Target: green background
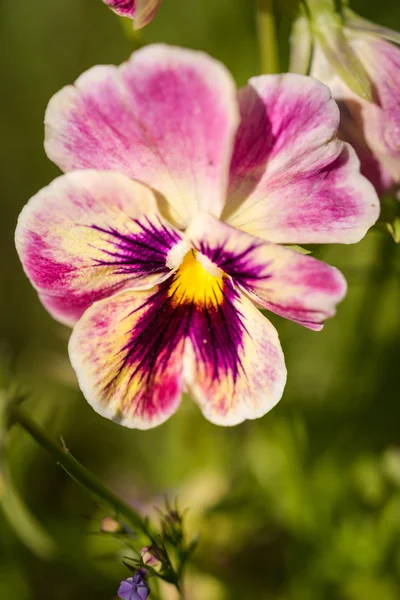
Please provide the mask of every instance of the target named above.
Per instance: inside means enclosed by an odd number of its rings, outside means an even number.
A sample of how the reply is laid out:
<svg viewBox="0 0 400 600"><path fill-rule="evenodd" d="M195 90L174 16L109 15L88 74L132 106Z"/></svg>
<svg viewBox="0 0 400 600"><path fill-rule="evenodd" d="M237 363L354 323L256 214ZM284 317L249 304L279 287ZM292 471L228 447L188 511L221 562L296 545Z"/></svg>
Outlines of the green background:
<svg viewBox="0 0 400 600"><path fill-rule="evenodd" d="M179 497L182 506L188 507L188 528L201 531L200 547L187 583L187 600L331 600L395 600L400 598L400 404L399 399L400 313L400 250L387 235L374 231L356 246L318 248L314 254L343 270L349 284L349 292L336 317L318 334L277 317L272 319L279 331L290 375L282 402L264 418L229 430L208 424L194 404L186 398L177 416L151 432L127 431L95 414L80 394L66 352L69 331L48 317L24 274L14 251L13 234L18 213L29 198L59 173L43 152L43 115L50 96L94 64L123 62L134 48L134 40L128 38L120 20L98 0L0 0L0 53L2 60L0 107L1 263L0 322L2 373L8 371L30 396L24 406L55 440L62 435L72 453L130 502L147 512L162 504L163 493ZM55 540L58 551L44 559L38 531L29 537L30 550L19 539L30 534L15 505L15 528L0 515L0 598L24 600L106 600L114 597L120 580L129 574L121 561L126 552L123 543L99 532L99 519L107 514L17 427L8 442L8 465L15 485L30 511ZM255 3L250 0L165 0L157 17L141 34L144 42L162 41L202 49L225 62L241 85L259 70L255 26ZM359 0L352 6L365 16L387 26L400 29L400 10L393 0ZM283 56L287 23L280 26Z"/></svg>

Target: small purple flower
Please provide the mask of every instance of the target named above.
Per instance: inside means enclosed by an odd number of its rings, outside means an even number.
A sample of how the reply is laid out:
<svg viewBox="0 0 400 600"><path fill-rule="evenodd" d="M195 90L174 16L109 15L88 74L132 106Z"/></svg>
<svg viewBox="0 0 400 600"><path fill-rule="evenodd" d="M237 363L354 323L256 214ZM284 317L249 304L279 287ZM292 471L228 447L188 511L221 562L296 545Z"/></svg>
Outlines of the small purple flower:
<svg viewBox="0 0 400 600"><path fill-rule="evenodd" d="M118 591L118 597L124 600L146 600L150 594L150 590L148 586L145 578L145 574L143 570L139 570L134 576L122 581Z"/></svg>

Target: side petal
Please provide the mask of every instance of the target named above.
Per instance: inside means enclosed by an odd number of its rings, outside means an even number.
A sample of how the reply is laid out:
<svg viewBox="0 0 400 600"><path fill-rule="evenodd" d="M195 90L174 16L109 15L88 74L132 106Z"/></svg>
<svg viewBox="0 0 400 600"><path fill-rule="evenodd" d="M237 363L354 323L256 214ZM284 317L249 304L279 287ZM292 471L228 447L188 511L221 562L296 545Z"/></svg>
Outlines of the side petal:
<svg viewBox="0 0 400 600"><path fill-rule="evenodd" d="M118 68L110 66L95 67L81 76L74 85L66 87L53 97L46 112L46 150L49 157L64 171L92 168L119 171L150 186L163 195L169 204L170 215L182 228L197 211L205 210L219 217L225 202L229 165L238 119L236 93L233 79L222 64L199 52L160 45L152 45L135 52L127 63Z"/></svg>
<svg viewBox="0 0 400 600"><path fill-rule="evenodd" d="M196 312L190 331L190 340L185 349L185 380L189 391L200 407L205 417L210 421L218 425L233 426L247 419L259 418L273 408L282 396L286 381L286 370L282 351L277 332L270 322L258 311L246 297L240 295L228 279L224 286L224 300L219 306L207 306L205 311Z"/></svg>
<svg viewBox="0 0 400 600"><path fill-rule="evenodd" d="M26 273L39 294L42 301L51 314L65 324L72 325L93 302L119 291L124 287L139 288L149 288L169 275L170 269L167 265L169 251L180 242L181 236L159 214L153 192L145 186L117 173L90 171L78 171L60 177L30 200L20 215L16 232L16 242L17 250Z"/></svg>
<svg viewBox="0 0 400 600"><path fill-rule="evenodd" d="M270 243L240 231L220 222L209 215L201 215L194 220L187 232L187 236L196 249L224 272L260 306L311 329L320 330L325 320L335 314L336 304L342 300L346 292L346 281L338 270L310 256L303 255L284 247Z"/></svg>
<svg viewBox="0 0 400 600"><path fill-rule="evenodd" d="M223 217L233 226L276 243L300 243L355 242L362 238L378 217L379 201L373 188L359 173L359 163L353 152L336 138L339 121L339 111L327 87L311 78L290 74L280 76L264 76L250 80L250 85L241 92L240 101L242 118L231 166L229 198Z"/></svg>
<svg viewBox="0 0 400 600"><path fill-rule="evenodd" d="M87 400L98 413L129 428L146 429L159 425L175 412L180 402L183 383L182 366L184 342L183 328L178 311L173 308L165 287L161 286L159 290L153 293L125 291L96 303L89 308L74 328L69 345L70 358L77 375L80 387Z"/></svg>

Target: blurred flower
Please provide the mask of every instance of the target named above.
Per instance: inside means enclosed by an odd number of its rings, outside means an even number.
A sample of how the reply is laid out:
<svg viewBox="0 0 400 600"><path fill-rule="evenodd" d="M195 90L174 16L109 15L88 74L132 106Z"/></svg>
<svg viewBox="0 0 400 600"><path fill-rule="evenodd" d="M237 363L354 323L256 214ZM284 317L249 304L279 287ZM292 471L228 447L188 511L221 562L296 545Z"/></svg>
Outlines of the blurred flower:
<svg viewBox="0 0 400 600"><path fill-rule="evenodd" d="M102 532L107 533L115 533L119 532L123 529L122 528L119 522L109 517L104 517L101 522L101 526L100 528Z"/></svg>
<svg viewBox="0 0 400 600"><path fill-rule="evenodd" d="M338 103L341 111L340 137L353 145L361 161L361 171L374 185L377 191L381 193L400 183L400 48L384 39L389 35L386 29L364 25L365 21L352 18L343 29L345 39L356 60L361 64L370 83L371 93L370 101L350 87L339 71L324 47L317 40L314 49L310 74L329 86L335 99ZM400 36L394 32L390 32L394 39Z"/></svg>
<svg viewBox="0 0 400 600"><path fill-rule="evenodd" d="M146 582L144 570L139 570L134 576L127 579L122 582L119 588L118 593L119 598L126 600L146 600L150 594L150 590Z"/></svg>
<svg viewBox="0 0 400 600"><path fill-rule="evenodd" d="M151 547L143 547L141 551L141 555L143 562L147 565L151 566L155 566L159 564L160 560L158 556L157 555L157 550L154 548L150 546Z"/></svg>
<svg viewBox="0 0 400 600"><path fill-rule="evenodd" d="M378 217L379 203L373 187L359 172L359 162L352 148L335 137L340 115L327 87L311 78L292 74L255 77L237 94L233 79L222 64L201 53L156 44L138 51L122 67L102 66L93 68L53 97L46 112L46 149L49 157L67 173L33 197L21 214L16 234L17 249L24 267L47 310L61 322L75 327L68 348L84 396L99 413L126 426L145 429L161 423L177 410L183 390L188 389L209 421L230 426L263 415L279 401L287 378L284 359L275 328L253 304L318 331L345 294L345 280L337 270L280 244L358 242Z"/></svg>
<svg viewBox="0 0 400 600"><path fill-rule="evenodd" d="M154 17L161 4L161 0L103 0L110 8L120 16L134 18L135 29L140 29L149 23Z"/></svg>

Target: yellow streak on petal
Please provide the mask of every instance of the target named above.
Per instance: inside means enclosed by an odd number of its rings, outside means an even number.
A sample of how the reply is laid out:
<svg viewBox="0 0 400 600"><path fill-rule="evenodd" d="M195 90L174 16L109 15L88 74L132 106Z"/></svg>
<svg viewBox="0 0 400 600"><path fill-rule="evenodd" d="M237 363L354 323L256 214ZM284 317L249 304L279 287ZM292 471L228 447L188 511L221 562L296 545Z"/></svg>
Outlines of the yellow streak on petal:
<svg viewBox="0 0 400 600"><path fill-rule="evenodd" d="M179 303L186 302L194 302L195 304L206 305L210 304L217 305L221 303L223 299L223 280L224 276L223 272L205 257L192 250L185 255L185 256L174 277L173 283L169 289L170 296L173 296L173 302Z"/></svg>

